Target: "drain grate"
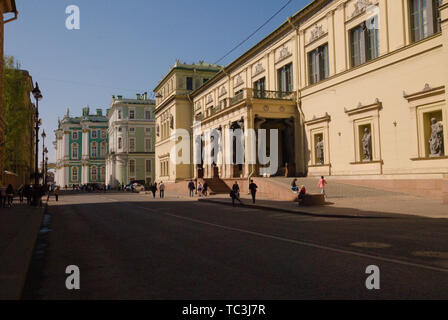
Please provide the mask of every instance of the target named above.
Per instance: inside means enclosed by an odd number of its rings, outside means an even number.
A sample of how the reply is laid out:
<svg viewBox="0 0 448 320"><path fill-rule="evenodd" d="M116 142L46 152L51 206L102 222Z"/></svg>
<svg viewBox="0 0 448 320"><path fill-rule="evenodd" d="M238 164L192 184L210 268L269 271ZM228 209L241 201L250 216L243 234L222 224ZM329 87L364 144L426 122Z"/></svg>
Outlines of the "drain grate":
<svg viewBox="0 0 448 320"><path fill-rule="evenodd" d="M429 251L414 251L416 252L412 252L412 255L421 257L425 257L443 259L448 259L448 252Z"/></svg>
<svg viewBox="0 0 448 320"><path fill-rule="evenodd" d="M366 248L386 248L391 247L391 245L386 243L374 242L356 242L349 244L352 246Z"/></svg>

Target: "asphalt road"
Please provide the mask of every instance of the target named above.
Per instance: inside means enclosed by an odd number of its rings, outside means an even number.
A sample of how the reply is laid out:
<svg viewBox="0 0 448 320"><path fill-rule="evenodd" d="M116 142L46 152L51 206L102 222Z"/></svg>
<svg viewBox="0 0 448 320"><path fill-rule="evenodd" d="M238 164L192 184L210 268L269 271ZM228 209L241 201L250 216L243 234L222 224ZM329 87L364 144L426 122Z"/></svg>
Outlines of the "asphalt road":
<svg viewBox="0 0 448 320"><path fill-rule="evenodd" d="M46 221L50 230L44 229L38 241L23 297L29 299L413 299L448 299L448 221L442 219L404 218L322 218L237 207L232 207L173 198L155 199L147 195L111 194L86 194L62 196L59 203L51 202ZM68 265L77 265L80 270L80 290L67 290L65 284L67 275L65 271ZM380 271L380 290L367 290L365 283L367 277L366 268L371 265L378 266Z"/></svg>

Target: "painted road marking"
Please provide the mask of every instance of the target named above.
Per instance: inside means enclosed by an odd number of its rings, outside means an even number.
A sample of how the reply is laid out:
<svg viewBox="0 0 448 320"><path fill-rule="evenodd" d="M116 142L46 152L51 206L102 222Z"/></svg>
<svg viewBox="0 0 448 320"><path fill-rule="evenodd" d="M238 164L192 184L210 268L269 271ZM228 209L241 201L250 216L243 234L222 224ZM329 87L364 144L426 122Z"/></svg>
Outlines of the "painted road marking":
<svg viewBox="0 0 448 320"><path fill-rule="evenodd" d="M404 261L396 259L383 257L369 254L342 249L335 248L308 242L290 239L272 235L256 232L238 228L221 225L200 220L177 215L172 213L162 212L158 210L145 207L137 206L139 208L148 211L196 223L232 231L275 240L319 249L338 253L356 256L366 258L378 260L391 263L414 267L441 272L448 273L448 269Z"/></svg>

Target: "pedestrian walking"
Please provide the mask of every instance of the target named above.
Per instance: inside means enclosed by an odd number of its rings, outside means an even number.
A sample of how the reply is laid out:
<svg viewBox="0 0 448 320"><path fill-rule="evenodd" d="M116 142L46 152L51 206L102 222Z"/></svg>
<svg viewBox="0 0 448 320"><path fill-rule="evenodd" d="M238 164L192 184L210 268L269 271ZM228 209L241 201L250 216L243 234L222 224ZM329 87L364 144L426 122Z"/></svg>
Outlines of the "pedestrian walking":
<svg viewBox="0 0 448 320"><path fill-rule="evenodd" d="M207 196L208 192L208 183L206 182L204 182L203 187L203 195L206 196Z"/></svg>
<svg viewBox="0 0 448 320"><path fill-rule="evenodd" d="M152 192L153 196L153 198L156 198L157 187L157 183L155 182L151 184L150 187L150 191Z"/></svg>
<svg viewBox="0 0 448 320"><path fill-rule="evenodd" d="M239 186L236 181L235 181L232 187L232 191L231 191L230 195L232 199L232 205L235 206L235 200L238 200L242 205L242 202L240 198L240 190Z"/></svg>
<svg viewBox="0 0 448 320"><path fill-rule="evenodd" d="M12 186L13 185L9 184L6 190L7 199L8 205L8 207L12 207L14 195L14 191Z"/></svg>
<svg viewBox="0 0 448 320"><path fill-rule="evenodd" d="M256 199L257 185L253 182L252 178L250 181L249 188L252 198L253 204L255 204Z"/></svg>
<svg viewBox="0 0 448 320"><path fill-rule="evenodd" d="M58 201L60 190L58 185L54 191L55 199L57 201Z"/></svg>
<svg viewBox="0 0 448 320"><path fill-rule="evenodd" d="M327 183L327 182L324 177L325 176L321 176L321 177L318 183L318 186L321 190L321 194L323 194L325 198L326 197L325 188L325 187Z"/></svg>
<svg viewBox="0 0 448 320"><path fill-rule="evenodd" d="M18 192L20 203L23 203L24 193L24 185L21 185L18 190Z"/></svg>
<svg viewBox="0 0 448 320"><path fill-rule="evenodd" d="M26 186L25 184L24 191L24 196L25 196L27 200L27 204L30 205L31 205L32 189L30 185L28 183Z"/></svg>
<svg viewBox="0 0 448 320"><path fill-rule="evenodd" d="M200 197L202 194L202 190L203 188L201 183L199 181L197 188L197 192Z"/></svg>
<svg viewBox="0 0 448 320"><path fill-rule="evenodd" d="M2 185L0 187L0 207L1 207L5 208L6 206L7 200L6 191L6 187Z"/></svg>
<svg viewBox="0 0 448 320"><path fill-rule="evenodd" d="M191 179L190 182L188 184L189 193L190 197L193 197L194 196L194 192L195 186L193 181Z"/></svg>
<svg viewBox="0 0 448 320"><path fill-rule="evenodd" d="M160 195L159 193L160 198L164 198L164 194L165 186L162 180L159 185L159 189Z"/></svg>

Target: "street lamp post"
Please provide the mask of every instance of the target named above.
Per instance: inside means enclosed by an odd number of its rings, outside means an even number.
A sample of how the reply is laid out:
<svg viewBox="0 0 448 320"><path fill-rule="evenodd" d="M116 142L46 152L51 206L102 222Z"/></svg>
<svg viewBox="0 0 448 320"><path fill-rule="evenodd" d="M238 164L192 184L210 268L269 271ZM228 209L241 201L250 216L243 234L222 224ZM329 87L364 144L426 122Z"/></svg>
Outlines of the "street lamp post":
<svg viewBox="0 0 448 320"><path fill-rule="evenodd" d="M38 167L38 156L39 130L39 123L40 125L39 116L38 105L38 101L42 99L42 95L37 82L36 81L36 86L32 91L32 93L36 101L36 108L35 129L35 140L36 138L35 146L36 150L35 155L35 186L39 185L39 181L38 172L39 172Z"/></svg>
<svg viewBox="0 0 448 320"><path fill-rule="evenodd" d="M44 129L41 135L42 139L42 184L45 185L45 179L43 175L44 174L44 170L45 154L45 142L46 134Z"/></svg>

